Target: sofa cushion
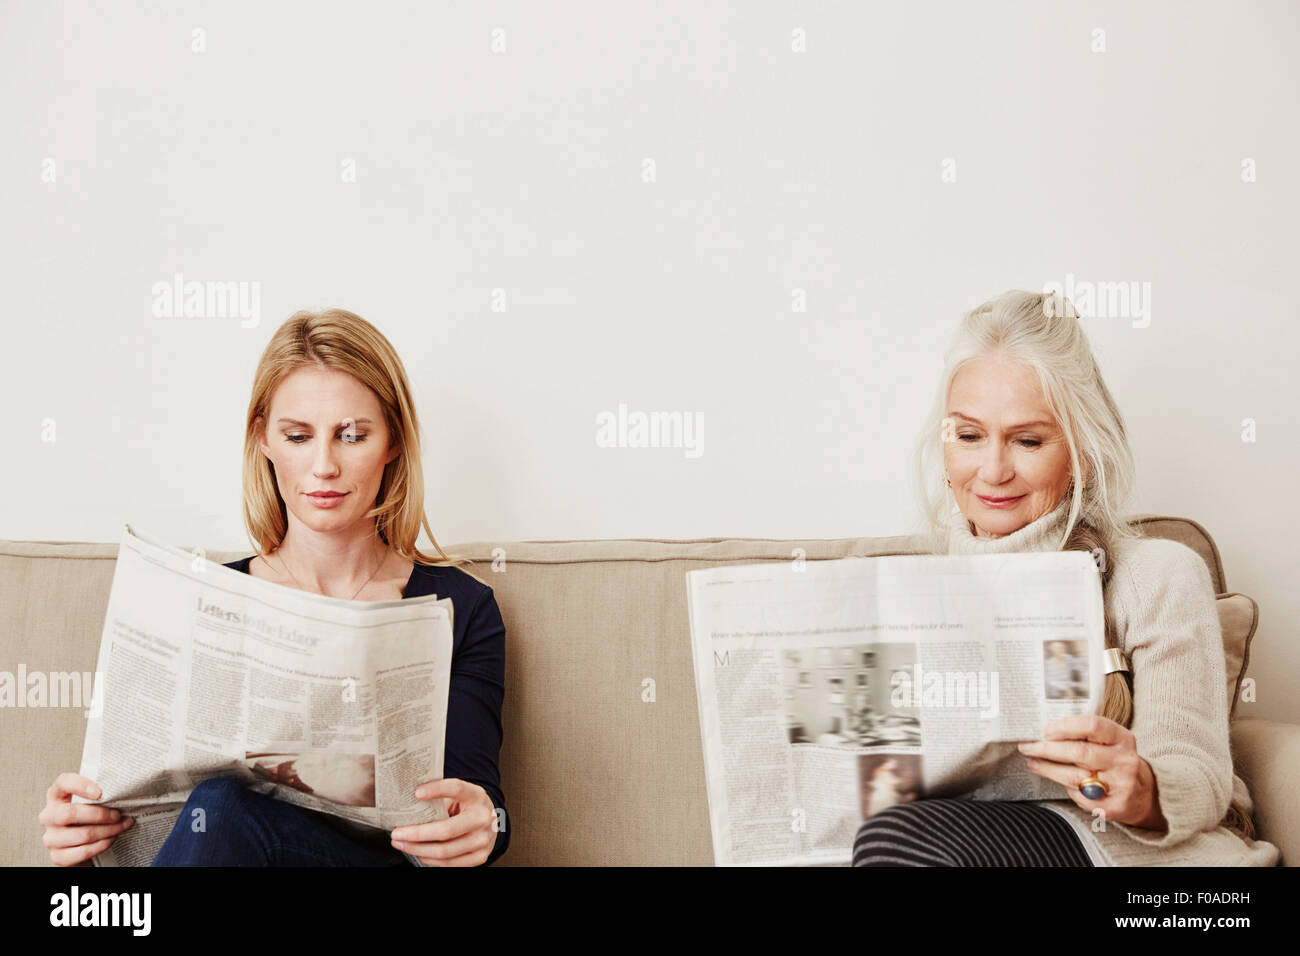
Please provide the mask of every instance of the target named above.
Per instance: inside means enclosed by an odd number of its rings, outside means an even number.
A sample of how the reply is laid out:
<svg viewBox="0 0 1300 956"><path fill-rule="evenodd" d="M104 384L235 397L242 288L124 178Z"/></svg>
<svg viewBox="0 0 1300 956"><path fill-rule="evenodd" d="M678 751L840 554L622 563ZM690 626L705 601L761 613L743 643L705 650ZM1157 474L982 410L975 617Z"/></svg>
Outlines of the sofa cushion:
<svg viewBox="0 0 1300 956"><path fill-rule="evenodd" d="M469 570L494 589L507 627L507 679L501 771L512 833L511 847L500 864L712 864L712 852L685 595L686 571L726 564L922 553L926 542L917 536L793 541L759 539L621 540L465 544L447 549L475 559ZM117 543L2 542L0 546L0 632L6 635L0 670L93 671L117 553ZM85 722L80 708L43 708L4 712L6 773L0 776L0 839L6 864L49 864L36 818L55 773L79 766ZM1219 603L1234 699L1255 621L1253 602L1241 594ZM1210 560L1218 553L1196 527L1173 519L1152 519ZM253 553L247 548L205 555L219 564ZM1222 581L1222 568L1211 564L1212 579Z"/></svg>
<svg viewBox="0 0 1300 956"><path fill-rule="evenodd" d="M1244 679L1249 660L1249 649L1258 624L1259 613L1257 603L1246 595L1233 592L1217 596L1216 604L1221 624L1225 656L1225 670L1230 720L1235 717L1241 685Z"/></svg>

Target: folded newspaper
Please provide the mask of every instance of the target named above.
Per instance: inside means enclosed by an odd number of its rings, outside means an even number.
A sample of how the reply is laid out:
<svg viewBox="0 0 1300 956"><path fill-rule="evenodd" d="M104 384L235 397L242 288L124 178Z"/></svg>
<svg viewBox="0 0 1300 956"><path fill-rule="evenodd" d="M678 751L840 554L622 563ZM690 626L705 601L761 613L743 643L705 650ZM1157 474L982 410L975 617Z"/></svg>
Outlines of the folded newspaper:
<svg viewBox="0 0 1300 956"><path fill-rule="evenodd" d="M1063 716L1097 712L1105 680L1103 599L1097 565L1086 551L976 555L911 555L723 567L687 572L687 592L714 855L716 865L789 865L849 863L856 830L866 818L893 805L927 797L1014 800L1068 799L1063 787L1028 771L1016 742L1041 739L1045 725Z"/></svg>
<svg viewBox="0 0 1300 956"><path fill-rule="evenodd" d="M431 595L375 602L341 600L276 585L163 543L126 525L120 547L102 636L80 772L101 786L102 798L90 802L118 808L135 822L92 860L99 866L148 866L175 825L193 787L208 778L230 778L252 790L338 818L340 829L360 835L446 818L443 800L423 801L413 796L416 785L442 776L452 639L452 601ZM182 824L202 832L206 815L194 810Z"/></svg>

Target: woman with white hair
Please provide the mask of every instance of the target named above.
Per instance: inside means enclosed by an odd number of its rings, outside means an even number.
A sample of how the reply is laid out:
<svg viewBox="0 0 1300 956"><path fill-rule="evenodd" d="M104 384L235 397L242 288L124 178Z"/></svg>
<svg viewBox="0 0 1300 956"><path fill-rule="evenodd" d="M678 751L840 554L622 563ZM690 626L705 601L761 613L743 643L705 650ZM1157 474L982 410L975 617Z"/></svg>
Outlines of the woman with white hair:
<svg viewBox="0 0 1300 956"><path fill-rule="evenodd" d="M1010 291L967 313L947 357L945 373L916 453L915 466L937 553L976 554L1063 550L1100 551L1108 658L1112 663L1099 713L1062 718L1047 725L1043 740L1026 742L1002 761L998 773L1029 771L1063 786L1069 799L1029 801L921 800L889 808L863 822L854 840L854 866L1019 866L1276 865L1279 849L1254 837L1249 791L1232 767L1222 640L1212 581L1201 557L1180 542L1143 538L1122 518L1135 473L1122 416L1104 382L1073 308L1061 295Z"/></svg>

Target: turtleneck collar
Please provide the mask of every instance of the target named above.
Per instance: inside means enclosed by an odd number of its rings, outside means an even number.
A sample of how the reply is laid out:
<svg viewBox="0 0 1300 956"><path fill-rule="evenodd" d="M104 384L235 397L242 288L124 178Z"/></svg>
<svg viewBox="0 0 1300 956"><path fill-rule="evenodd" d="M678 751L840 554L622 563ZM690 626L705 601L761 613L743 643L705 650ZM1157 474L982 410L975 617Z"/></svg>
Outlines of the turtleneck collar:
<svg viewBox="0 0 1300 956"><path fill-rule="evenodd" d="M997 538L979 537L971 530L968 518L955 507L950 519L948 546L948 554L989 554L1031 551L1053 551L1058 549L1069 513L1071 496L1066 494L1055 509L1012 533Z"/></svg>

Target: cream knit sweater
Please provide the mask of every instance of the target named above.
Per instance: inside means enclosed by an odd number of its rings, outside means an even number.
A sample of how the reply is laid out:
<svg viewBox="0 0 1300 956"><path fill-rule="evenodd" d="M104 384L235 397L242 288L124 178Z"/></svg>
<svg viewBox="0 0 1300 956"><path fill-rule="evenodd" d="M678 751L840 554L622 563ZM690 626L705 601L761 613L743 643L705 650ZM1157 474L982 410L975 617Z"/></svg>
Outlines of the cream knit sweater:
<svg viewBox="0 0 1300 956"><path fill-rule="evenodd" d="M1134 717L1131 726L1139 754L1149 762L1156 778L1160 808L1169 826L1165 833L1107 821L1103 832L1094 832L1092 814L1068 799L1034 801L1059 813L1074 826L1095 866L1274 866L1280 853L1272 843L1246 840L1219 825L1234 795L1249 810L1252 805L1245 783L1234 773L1229 743L1228 706L1225 693L1225 659L1213 585L1203 560L1186 545L1167 539L1152 538L1120 543L1108 557L1114 569L1104 595L1106 611L1114 623L1133 677ZM998 538L976 537L963 513L954 508L948 536L948 554L973 554L1057 550L1069 512L1068 495L1054 510L1012 533ZM1007 766L1023 768L1025 758L1011 745Z"/></svg>

